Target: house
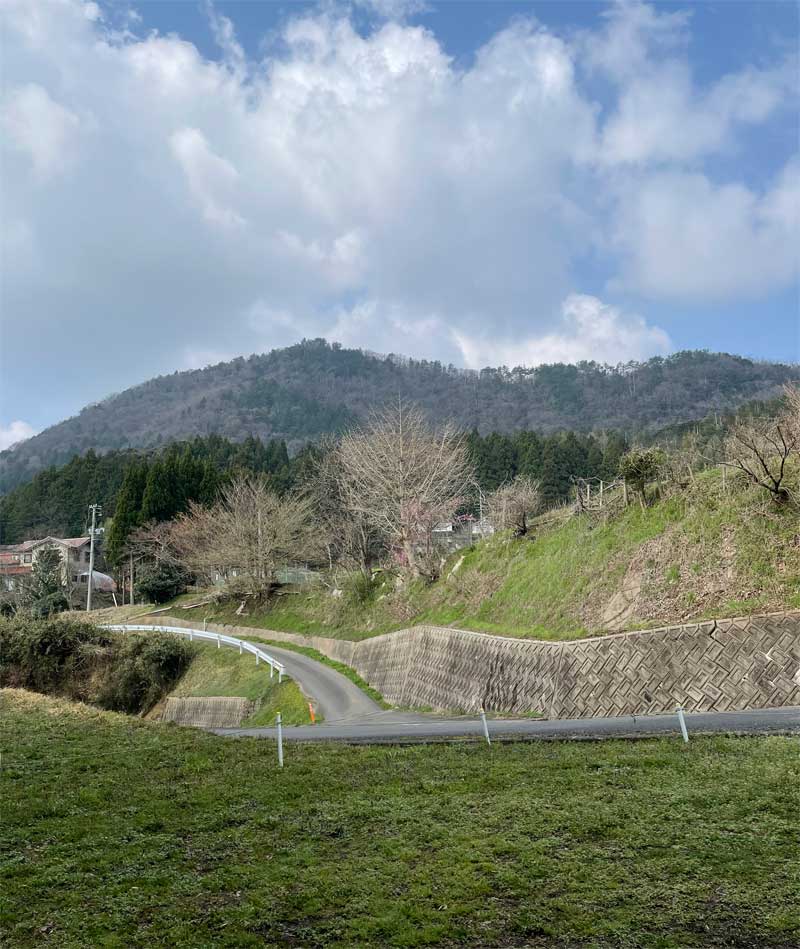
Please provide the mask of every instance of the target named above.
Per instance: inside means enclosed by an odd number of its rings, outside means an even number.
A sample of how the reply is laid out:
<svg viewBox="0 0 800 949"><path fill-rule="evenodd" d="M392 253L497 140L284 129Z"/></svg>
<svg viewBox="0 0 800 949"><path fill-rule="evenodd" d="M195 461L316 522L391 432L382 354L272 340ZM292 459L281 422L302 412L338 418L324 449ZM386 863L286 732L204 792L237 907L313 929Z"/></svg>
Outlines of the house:
<svg viewBox="0 0 800 949"><path fill-rule="evenodd" d="M90 554L90 537L60 538L49 536L41 539L25 541L21 544L0 546L0 589L10 591L18 589L21 581L31 574L34 564L43 550L50 548L58 550L62 563L62 569L65 586L70 590L81 586L85 589L87 583Z"/></svg>

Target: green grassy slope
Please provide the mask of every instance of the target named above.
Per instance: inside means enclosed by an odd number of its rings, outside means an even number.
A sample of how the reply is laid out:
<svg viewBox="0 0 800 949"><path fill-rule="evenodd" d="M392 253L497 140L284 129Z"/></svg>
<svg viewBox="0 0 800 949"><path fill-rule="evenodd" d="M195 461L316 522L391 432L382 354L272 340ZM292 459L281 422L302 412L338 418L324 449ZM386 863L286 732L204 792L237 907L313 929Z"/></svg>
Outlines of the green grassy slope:
<svg viewBox="0 0 800 949"><path fill-rule="evenodd" d="M800 942L800 873L797 862L797 790L800 774L797 739L773 737L620 742L376 747L290 745L280 772L272 742L224 739L192 730L156 724L22 692L0 692L3 821L0 825L0 942L10 946L108 947L385 946L506 946L653 949L790 947Z"/></svg>
<svg viewBox="0 0 800 949"><path fill-rule="evenodd" d="M357 639L418 623L449 625L521 637L562 639L609 631L800 607L800 524L796 509L776 507L761 491L728 474L725 485L719 468L700 474L696 484L643 510L636 503L609 519L586 515L539 528L531 540L496 536L451 559L438 582L429 586L418 582L398 591L388 585L369 602L360 604L348 595L335 600L323 588L279 597L270 609L236 617L235 605L212 614L222 622Z"/></svg>
<svg viewBox="0 0 800 949"><path fill-rule="evenodd" d="M218 649L212 645L198 645L196 658L170 695L177 697L239 696L258 703L258 710L242 724L250 726L273 724L278 710L286 724L310 724L308 701L294 682L288 678L279 684L276 677L271 679L264 665L256 665L252 656L248 654L240 655L236 650L229 648ZM321 715L317 714L317 722L322 720Z"/></svg>

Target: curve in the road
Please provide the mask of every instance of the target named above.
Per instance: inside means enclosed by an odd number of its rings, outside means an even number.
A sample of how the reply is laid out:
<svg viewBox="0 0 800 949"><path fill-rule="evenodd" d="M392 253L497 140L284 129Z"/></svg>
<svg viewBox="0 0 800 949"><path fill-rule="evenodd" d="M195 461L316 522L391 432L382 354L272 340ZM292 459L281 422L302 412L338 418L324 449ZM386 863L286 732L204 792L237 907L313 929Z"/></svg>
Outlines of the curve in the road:
<svg viewBox="0 0 800 949"><path fill-rule="evenodd" d="M381 707L355 684L342 674L328 666L300 653L270 645L268 652L283 664L288 675L295 680L306 696L314 701L327 722L352 720L364 717L369 717L381 712Z"/></svg>
<svg viewBox="0 0 800 949"><path fill-rule="evenodd" d="M283 735L287 740L310 741L330 740L367 743L424 742L483 736L482 722L474 718L425 715L397 710L384 710L351 681L334 669L300 653L270 645L269 652L317 705L325 718L325 723L312 726L284 726ZM493 719L489 722L490 735L495 739L522 740L555 738L575 739L643 737L680 733L676 714L568 720ZM686 713L686 720L690 733L746 733L750 734L785 733L800 734L800 706L770 709L727 712ZM217 734L232 737L276 738L275 728L214 729Z"/></svg>

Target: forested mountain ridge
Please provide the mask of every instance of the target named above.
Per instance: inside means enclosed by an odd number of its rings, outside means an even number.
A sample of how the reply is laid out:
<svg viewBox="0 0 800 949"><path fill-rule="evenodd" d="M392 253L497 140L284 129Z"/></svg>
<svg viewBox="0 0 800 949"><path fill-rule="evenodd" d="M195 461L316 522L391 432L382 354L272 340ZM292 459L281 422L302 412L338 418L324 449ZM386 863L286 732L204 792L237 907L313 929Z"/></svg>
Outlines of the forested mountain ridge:
<svg viewBox="0 0 800 949"><path fill-rule="evenodd" d="M370 409L398 396L417 402L435 421L452 420L464 429L477 429L480 433L534 430L541 432L618 430L631 436L734 408L745 401L773 398L787 380L800 380L800 366L753 361L732 355L692 351L611 368L593 363L543 365L532 369L489 368L476 372L428 361L376 355L312 339L287 348L190 371L161 376L103 400L0 455L0 491L6 491L45 468L91 450L102 452L129 447L154 447L170 441L215 433L238 442L249 435L286 441L291 451L324 433L335 432L366 416Z"/></svg>

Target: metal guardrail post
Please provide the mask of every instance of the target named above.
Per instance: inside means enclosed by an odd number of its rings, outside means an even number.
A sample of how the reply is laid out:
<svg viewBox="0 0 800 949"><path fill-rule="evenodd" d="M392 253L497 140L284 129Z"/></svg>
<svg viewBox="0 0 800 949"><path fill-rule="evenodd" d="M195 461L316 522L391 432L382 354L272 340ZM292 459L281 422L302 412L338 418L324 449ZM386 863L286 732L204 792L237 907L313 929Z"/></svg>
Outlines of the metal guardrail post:
<svg viewBox="0 0 800 949"><path fill-rule="evenodd" d="M278 758L279 767L283 768L283 746L282 723L281 714L279 711L276 716L277 734Z"/></svg>

